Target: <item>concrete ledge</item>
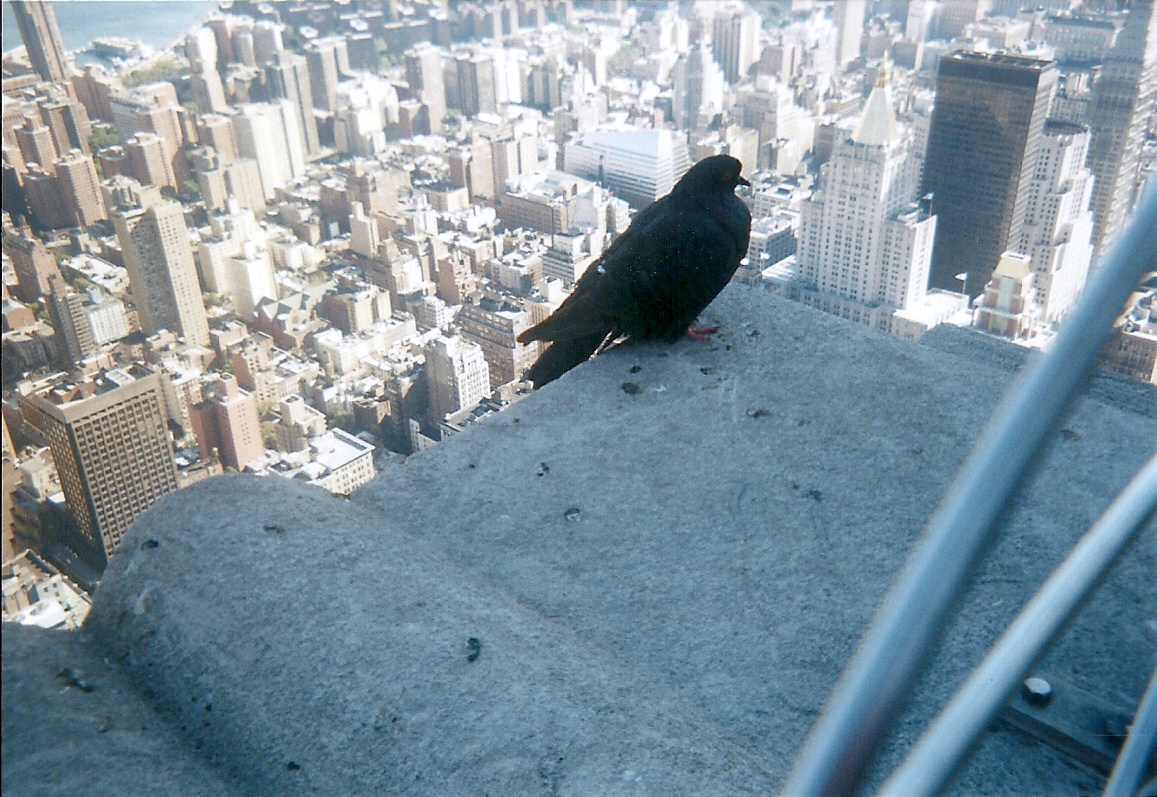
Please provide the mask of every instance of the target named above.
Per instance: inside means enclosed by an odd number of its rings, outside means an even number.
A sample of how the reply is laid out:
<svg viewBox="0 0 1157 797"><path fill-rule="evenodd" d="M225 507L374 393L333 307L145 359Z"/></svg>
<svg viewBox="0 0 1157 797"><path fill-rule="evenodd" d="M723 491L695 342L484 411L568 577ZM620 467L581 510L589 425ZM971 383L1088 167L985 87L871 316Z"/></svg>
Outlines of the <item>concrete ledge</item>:
<svg viewBox="0 0 1157 797"><path fill-rule="evenodd" d="M249 794L772 794L873 611L1012 375L999 362L895 340L763 293L731 286L708 311L724 327L716 343L619 348L572 372L520 404L383 474L347 501L287 480L228 476L170 495L138 520L109 569L84 632L70 641L17 631L18 659L5 655L5 791L19 794L98 792L88 770L47 786L41 745L13 743L10 722L64 712L47 687L53 680L36 651L76 651L90 662L106 657L115 683L134 683L147 728L167 727L178 768L199 788ZM1093 398L1081 401L1008 515L1003 534L974 580L874 774L877 782L1011 618L1152 450L1154 422L1124 405ZM1152 534L1132 548L1041 664L1046 670L1131 710L1152 670L1157 642ZM1071 794L1100 790L1101 776L998 726L986 736L950 791L973 794ZM201 793L195 790L117 788L109 793ZM79 731L68 743L97 751Z"/></svg>
<svg viewBox="0 0 1157 797"><path fill-rule="evenodd" d="M232 797L243 794L195 749L181 727L166 713L154 711L148 683L135 683L129 673L104 658L102 646L82 634L3 624L3 793L12 797L55 797L59 795L185 795L189 797Z"/></svg>
<svg viewBox="0 0 1157 797"><path fill-rule="evenodd" d="M234 781L260 793L295 794L520 794L552 789L579 794L633 793L641 782L653 794L761 792L770 782L756 759L617 663L600 660L562 628L530 612L414 541L392 531L387 517L304 485L276 479L234 476L195 486L149 511L148 537L134 536L135 550L117 558L97 597L91 631L141 681L149 684L206 755L223 763Z"/></svg>

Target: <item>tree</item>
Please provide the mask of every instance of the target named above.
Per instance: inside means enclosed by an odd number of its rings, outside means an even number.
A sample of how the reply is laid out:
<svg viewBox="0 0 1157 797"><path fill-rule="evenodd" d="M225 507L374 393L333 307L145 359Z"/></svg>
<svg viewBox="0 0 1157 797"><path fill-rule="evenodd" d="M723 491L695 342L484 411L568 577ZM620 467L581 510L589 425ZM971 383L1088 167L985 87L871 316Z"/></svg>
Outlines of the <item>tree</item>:
<svg viewBox="0 0 1157 797"><path fill-rule="evenodd" d="M178 198L183 202L188 203L192 203L200 200L202 196L199 184L195 180L189 179L182 182L181 189L178 193Z"/></svg>
<svg viewBox="0 0 1157 797"><path fill-rule="evenodd" d="M90 135L87 142L91 152L96 152L107 147L120 144L120 139L114 127L110 124L94 124Z"/></svg>
<svg viewBox="0 0 1157 797"><path fill-rule="evenodd" d="M353 435L356 431L356 426L353 414L348 412L342 412L337 414L333 417L331 422L332 426L340 429Z"/></svg>
<svg viewBox="0 0 1157 797"><path fill-rule="evenodd" d="M188 73L184 66L173 60L162 60L126 73L122 77L122 83L127 87L132 87L159 82L168 82L176 84Z"/></svg>

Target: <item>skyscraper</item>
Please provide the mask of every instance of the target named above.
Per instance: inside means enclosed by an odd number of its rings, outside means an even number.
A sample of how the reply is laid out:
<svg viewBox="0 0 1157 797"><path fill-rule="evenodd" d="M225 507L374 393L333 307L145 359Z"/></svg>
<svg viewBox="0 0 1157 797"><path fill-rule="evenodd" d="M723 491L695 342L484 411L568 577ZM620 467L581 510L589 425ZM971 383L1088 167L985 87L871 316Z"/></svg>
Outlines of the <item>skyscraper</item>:
<svg viewBox="0 0 1157 797"><path fill-rule="evenodd" d="M1127 18L1092 90L1092 106L1089 116L1091 135L1088 164L1094 175L1094 242L1099 251L1119 231L1130 209L1139 181L1138 167L1157 92L1157 13L1154 9L1155 0L1132 0Z"/></svg>
<svg viewBox="0 0 1157 797"><path fill-rule="evenodd" d="M713 22L711 45L715 59L722 68L727 81L732 84L738 83L747 73L749 69L760 57L759 44L760 16L744 4L736 6L726 6L716 11Z"/></svg>
<svg viewBox="0 0 1157 797"><path fill-rule="evenodd" d="M493 198L495 194L495 186L493 176L493 158L490 142L482 137L449 152L447 157L449 164L451 182L455 185L467 188L471 202L477 202L479 197Z"/></svg>
<svg viewBox="0 0 1157 797"><path fill-rule="evenodd" d="M211 147L216 151L221 166L229 166L238 159L238 151L232 123L230 117L218 114L202 114L197 123L199 141L203 145Z"/></svg>
<svg viewBox="0 0 1157 797"><path fill-rule="evenodd" d="M85 107L74 98L66 96L58 96L44 98L38 102L41 120L50 130L57 152L62 153L75 148L88 153L88 139L91 133L91 124Z"/></svg>
<svg viewBox="0 0 1157 797"><path fill-rule="evenodd" d="M60 191L59 182L51 171L37 166L33 168L31 164L24 176L24 187L29 211L40 227L50 229L60 229L72 226L74 222L73 216L66 205Z"/></svg>
<svg viewBox="0 0 1157 797"><path fill-rule="evenodd" d="M57 362L64 370L70 370L74 364L95 351L97 347L85 310L82 296L70 287L61 276L52 277L52 289L48 296L47 306L55 334L55 341L57 348Z"/></svg>
<svg viewBox="0 0 1157 797"><path fill-rule="evenodd" d="M833 21L837 29L838 39L837 65L842 68L860 56L865 14L866 0L840 0L832 6Z"/></svg>
<svg viewBox="0 0 1157 797"><path fill-rule="evenodd" d="M45 125L37 122L30 118L26 118L22 126L15 129L14 133L25 164L36 163L45 169L51 171L58 154L56 147L49 128Z"/></svg>
<svg viewBox="0 0 1157 797"><path fill-rule="evenodd" d="M213 31L207 27L201 27L191 32L186 36L185 49L190 66L190 79L195 102L202 112L221 112L228 109L223 84L217 70L218 58L217 41Z"/></svg>
<svg viewBox="0 0 1157 797"><path fill-rule="evenodd" d="M305 57L283 50L278 52L266 68L273 96L287 100L296 116L299 130L305 150L304 154L307 159L313 157L321 151L317 126L313 113L314 104L309 71Z"/></svg>
<svg viewBox="0 0 1157 797"><path fill-rule="evenodd" d="M412 50L406 52L406 64L407 76L411 91L416 94L429 110L430 128L432 133L440 133L442 128L442 121L446 114L446 95L443 74L442 49L428 42L418 43Z"/></svg>
<svg viewBox="0 0 1157 797"><path fill-rule="evenodd" d="M806 284L836 301L816 301L825 308L850 316L848 301L869 308L905 309L925 295L936 220L916 205L919 167L910 133L898 127L883 69L855 128L837 142L830 161L822 167L821 188L801 208L798 257L799 275ZM870 321L874 316L856 314L857 320ZM887 325L886 314L878 320L883 327Z"/></svg>
<svg viewBox="0 0 1157 797"><path fill-rule="evenodd" d="M23 302L34 302L51 291L51 281L54 276L59 278L60 272L56 260L40 238L33 235L26 229L20 231L10 228L4 228L4 247L12 261L17 280L16 295Z"/></svg>
<svg viewBox="0 0 1157 797"><path fill-rule="evenodd" d="M497 100L493 60L489 55L478 53L462 53L457 56L456 63L461 106L465 116L474 116L480 113L497 113Z"/></svg>
<svg viewBox="0 0 1157 797"><path fill-rule="evenodd" d="M144 331L151 333L166 328L182 336L188 344L209 345L208 324L181 204L161 199L159 190L154 186L143 187L131 179L119 177L108 183L110 213L123 254L132 292Z"/></svg>
<svg viewBox="0 0 1157 797"><path fill-rule="evenodd" d="M1025 212L1025 187L1032 173L1057 73L1055 63L1009 55L958 51L940 59L935 102L926 153L923 192L934 192L933 209L938 219L929 287L959 291L958 274L967 273L966 290L971 297L979 294L991 276L1003 251L1019 243Z"/></svg>
<svg viewBox="0 0 1157 797"><path fill-rule="evenodd" d="M1028 256L1036 276L1035 283L1046 324L1057 321L1067 313L1084 286L1092 258L1093 215L1090 208L1094 179L1085 165L1089 135L1086 127L1070 123L1049 120L1044 128L1035 168L1027 187L1026 211L1021 240L1014 249Z"/></svg>
<svg viewBox="0 0 1157 797"><path fill-rule="evenodd" d="M85 228L107 218L98 178L92 157L77 149L73 149L56 161L55 168L62 199L75 220L75 225Z"/></svg>
<svg viewBox="0 0 1157 797"><path fill-rule="evenodd" d="M38 0L13 0L12 6L20 32L21 38L25 45L34 70L46 81L66 84L70 70L62 40L57 24L52 3Z"/></svg>
<svg viewBox="0 0 1157 797"><path fill-rule="evenodd" d="M265 200L275 199L277 189L305 172L305 156L297 113L288 99L273 103L258 103L239 106L240 113L232 117L238 155L256 161Z"/></svg>
<svg viewBox="0 0 1157 797"><path fill-rule="evenodd" d="M176 474L163 408L161 375L143 370L135 376L122 370L104 372L94 381L81 386L69 385L42 395L21 396L41 415L68 506L77 520L81 538L91 559L103 564L116 549L130 523L162 496L177 489Z"/></svg>
<svg viewBox="0 0 1157 797"><path fill-rule="evenodd" d="M141 131L125 142L124 146L132 176L143 185L153 185L159 188L164 186L177 187L176 180L164 139L153 133Z"/></svg>
<svg viewBox="0 0 1157 797"><path fill-rule="evenodd" d="M699 131L707 128L717 115L723 111L725 84L723 71L711 56L710 47L700 42L689 52L678 57L672 71L672 102L674 122L677 128L690 131Z"/></svg>
<svg viewBox="0 0 1157 797"><path fill-rule="evenodd" d="M566 144L564 152L565 171L592 180L597 180L637 208L642 207L669 193L691 164L687 144L671 130L605 126L586 131L580 138Z"/></svg>
<svg viewBox="0 0 1157 797"><path fill-rule="evenodd" d="M313 40L306 45L304 49L311 85L312 100L315 108L330 112L337 110L337 86L342 74L349 71L347 46L344 39L333 36Z"/></svg>
<svg viewBox="0 0 1157 797"><path fill-rule="evenodd" d="M477 343L465 340L458 336L446 337L440 336L433 339L426 347L427 382L430 398L430 414L435 423L447 416L475 404L490 393L489 368L481 347Z"/></svg>

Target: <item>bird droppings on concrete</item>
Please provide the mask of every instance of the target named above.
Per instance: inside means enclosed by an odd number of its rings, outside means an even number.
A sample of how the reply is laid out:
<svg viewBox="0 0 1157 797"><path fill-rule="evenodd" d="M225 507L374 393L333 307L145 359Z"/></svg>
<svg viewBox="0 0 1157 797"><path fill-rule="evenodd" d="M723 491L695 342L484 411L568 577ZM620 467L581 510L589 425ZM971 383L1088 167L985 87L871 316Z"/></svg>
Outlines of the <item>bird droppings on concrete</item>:
<svg viewBox="0 0 1157 797"><path fill-rule="evenodd" d="M634 382L625 382L620 385L621 390L628 395L634 396L640 394L642 390L641 386Z"/></svg>
<svg viewBox="0 0 1157 797"><path fill-rule="evenodd" d="M263 524L263 530L267 532L274 533L280 535L285 533L284 527L278 524Z"/></svg>
<svg viewBox="0 0 1157 797"><path fill-rule="evenodd" d="M80 673L71 667L67 667L57 672L56 678L64 684L64 689L75 689L85 693L91 693L96 687L90 682L82 677Z"/></svg>
<svg viewBox="0 0 1157 797"><path fill-rule="evenodd" d="M571 507L564 511L564 518L569 522L578 522L581 518L581 510L577 507Z"/></svg>
<svg viewBox="0 0 1157 797"><path fill-rule="evenodd" d="M765 408L759 407L761 408L749 408L745 411L747 415L753 418L759 418L771 415L771 411Z"/></svg>
<svg viewBox="0 0 1157 797"><path fill-rule="evenodd" d="M629 369L629 373L634 374L639 373L642 369L641 365L632 365Z"/></svg>
<svg viewBox="0 0 1157 797"><path fill-rule="evenodd" d="M154 539L147 539L141 543L140 548L143 550L148 550L155 549L159 546L159 542Z"/></svg>
<svg viewBox="0 0 1157 797"><path fill-rule="evenodd" d="M467 639L467 647L468 653L466 658L468 662L472 663L478 660L482 649L482 644L480 639L476 637L471 637Z"/></svg>

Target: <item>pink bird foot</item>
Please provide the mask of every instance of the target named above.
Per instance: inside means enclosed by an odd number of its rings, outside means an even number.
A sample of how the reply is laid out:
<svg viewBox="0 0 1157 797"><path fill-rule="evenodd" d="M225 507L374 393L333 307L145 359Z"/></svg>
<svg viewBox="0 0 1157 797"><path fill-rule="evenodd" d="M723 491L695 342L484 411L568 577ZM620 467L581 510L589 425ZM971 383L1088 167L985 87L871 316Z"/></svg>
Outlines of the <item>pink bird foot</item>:
<svg viewBox="0 0 1157 797"><path fill-rule="evenodd" d="M708 342L711 340L709 336L719 330L719 325L707 325L692 324L688 328L685 334L689 339L701 342Z"/></svg>

